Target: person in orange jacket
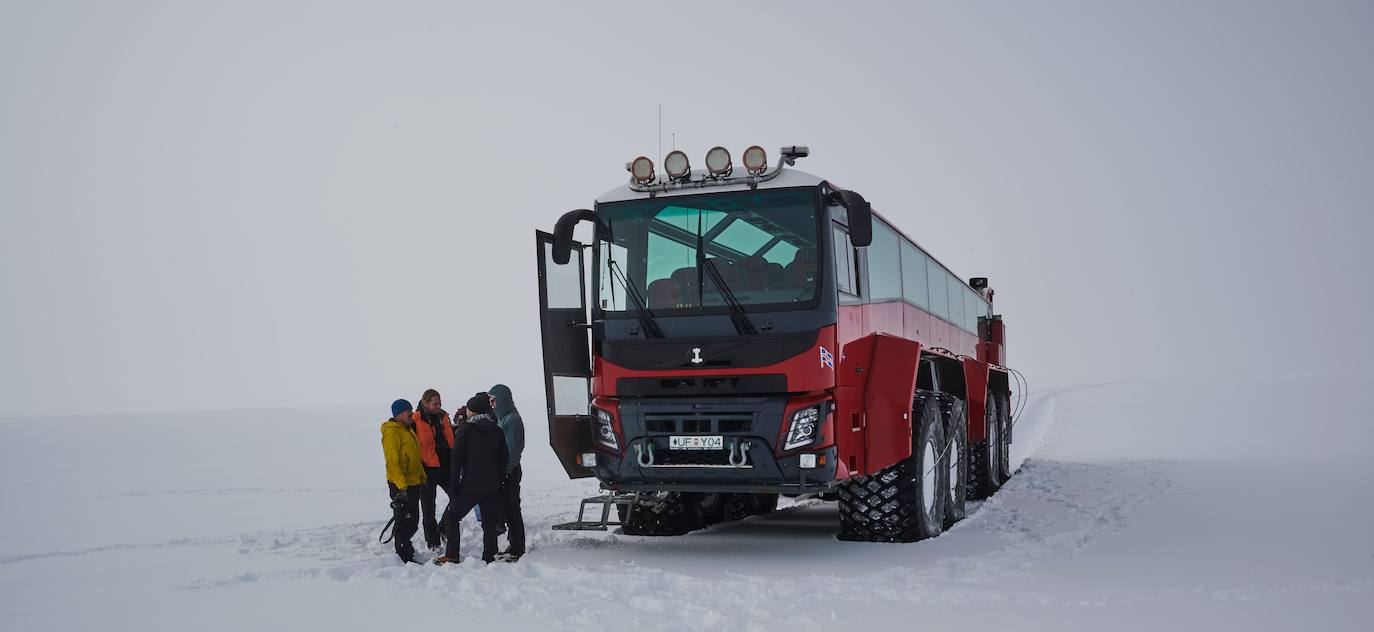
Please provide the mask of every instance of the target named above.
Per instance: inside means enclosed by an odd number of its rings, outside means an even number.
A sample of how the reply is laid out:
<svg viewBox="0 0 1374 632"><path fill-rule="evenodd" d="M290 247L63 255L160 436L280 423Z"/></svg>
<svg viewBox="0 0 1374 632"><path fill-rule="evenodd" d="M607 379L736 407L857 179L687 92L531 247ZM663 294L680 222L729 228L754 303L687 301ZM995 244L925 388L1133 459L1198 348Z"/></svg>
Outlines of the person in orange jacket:
<svg viewBox="0 0 1374 632"><path fill-rule="evenodd" d="M441 549L441 534L445 533L441 521L436 520L437 489L443 487L450 479L449 466L453 442L453 429L449 416L442 408L442 400L438 390L430 389L425 391L420 400L419 410L412 412L413 425L418 442L420 458L426 471L427 481L419 497L422 514L422 527L426 544L430 550L436 552Z"/></svg>
<svg viewBox="0 0 1374 632"><path fill-rule="evenodd" d="M413 424L411 403L401 398L391 405L392 417L381 424L382 443L394 522L393 532L395 551L403 562L416 562L411 540L418 528L419 514L418 501L427 480L427 476L422 464Z"/></svg>

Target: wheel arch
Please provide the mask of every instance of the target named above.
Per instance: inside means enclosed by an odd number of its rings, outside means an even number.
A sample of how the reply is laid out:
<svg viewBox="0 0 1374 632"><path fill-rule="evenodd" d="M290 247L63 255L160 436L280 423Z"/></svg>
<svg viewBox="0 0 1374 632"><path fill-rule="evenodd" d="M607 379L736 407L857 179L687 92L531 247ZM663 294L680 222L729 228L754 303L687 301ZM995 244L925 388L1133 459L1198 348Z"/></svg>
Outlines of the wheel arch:
<svg viewBox="0 0 1374 632"><path fill-rule="evenodd" d="M966 380L962 366L958 360L936 353L925 352L921 355L916 388L925 390L936 391L950 394L960 399L964 399L966 391L965 384Z"/></svg>
<svg viewBox="0 0 1374 632"><path fill-rule="evenodd" d="M999 393L1010 394L1011 390L1010 385L1010 377L1008 371L1001 367L989 365L988 386L990 390Z"/></svg>

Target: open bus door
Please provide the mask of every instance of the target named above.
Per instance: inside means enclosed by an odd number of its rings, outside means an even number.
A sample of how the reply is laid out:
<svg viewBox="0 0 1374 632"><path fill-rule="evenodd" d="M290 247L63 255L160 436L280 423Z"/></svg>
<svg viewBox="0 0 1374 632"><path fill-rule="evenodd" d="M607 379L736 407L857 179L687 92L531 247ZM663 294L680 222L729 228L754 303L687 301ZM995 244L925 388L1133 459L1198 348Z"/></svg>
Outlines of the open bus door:
<svg viewBox="0 0 1374 632"><path fill-rule="evenodd" d="M581 454L593 452L592 421L590 415L590 380L592 376L584 262L585 245L574 242L568 264L558 265L553 258L553 235L536 230L540 312L545 390L550 444L571 479L594 476L594 470L581 464Z"/></svg>

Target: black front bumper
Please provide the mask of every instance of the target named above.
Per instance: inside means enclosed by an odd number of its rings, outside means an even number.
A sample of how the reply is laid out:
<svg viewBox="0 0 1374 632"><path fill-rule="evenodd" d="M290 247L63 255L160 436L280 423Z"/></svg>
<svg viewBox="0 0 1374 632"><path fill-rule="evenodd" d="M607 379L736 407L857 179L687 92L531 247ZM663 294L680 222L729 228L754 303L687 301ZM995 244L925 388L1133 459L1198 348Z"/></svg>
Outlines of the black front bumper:
<svg viewBox="0 0 1374 632"><path fill-rule="evenodd" d="M596 474L607 489L629 491L652 491L735 492L801 494L825 491L835 483L836 453L834 447L801 450L778 457L773 450L784 425L785 396L663 399L655 398L626 398L619 400L619 418L624 454L598 453ZM700 436L722 436L724 450L670 450L670 436ZM814 454L820 464L813 468L800 468L801 454Z"/></svg>

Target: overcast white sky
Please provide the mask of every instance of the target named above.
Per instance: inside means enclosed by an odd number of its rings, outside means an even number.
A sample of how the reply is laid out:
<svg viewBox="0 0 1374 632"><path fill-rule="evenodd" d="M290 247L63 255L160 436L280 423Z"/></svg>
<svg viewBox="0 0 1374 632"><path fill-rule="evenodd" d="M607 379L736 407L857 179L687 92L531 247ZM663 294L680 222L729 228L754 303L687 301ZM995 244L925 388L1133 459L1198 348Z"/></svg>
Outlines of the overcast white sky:
<svg viewBox="0 0 1374 632"><path fill-rule="evenodd" d="M454 396L504 381L528 390L540 383L531 232L625 180L624 163L638 154L657 154L657 105L663 105L665 152L672 133L697 161L710 146L809 144L814 153L798 166L856 190L962 276L989 275L1008 323L1010 361L1039 386L1163 375L1364 371L1374 348L1365 332L1374 294L1367 243L1374 231L1374 5L1368 2L910 3L633 3L623 4L247 2L4 2L0 11L0 416L378 402L436 387Z"/></svg>

